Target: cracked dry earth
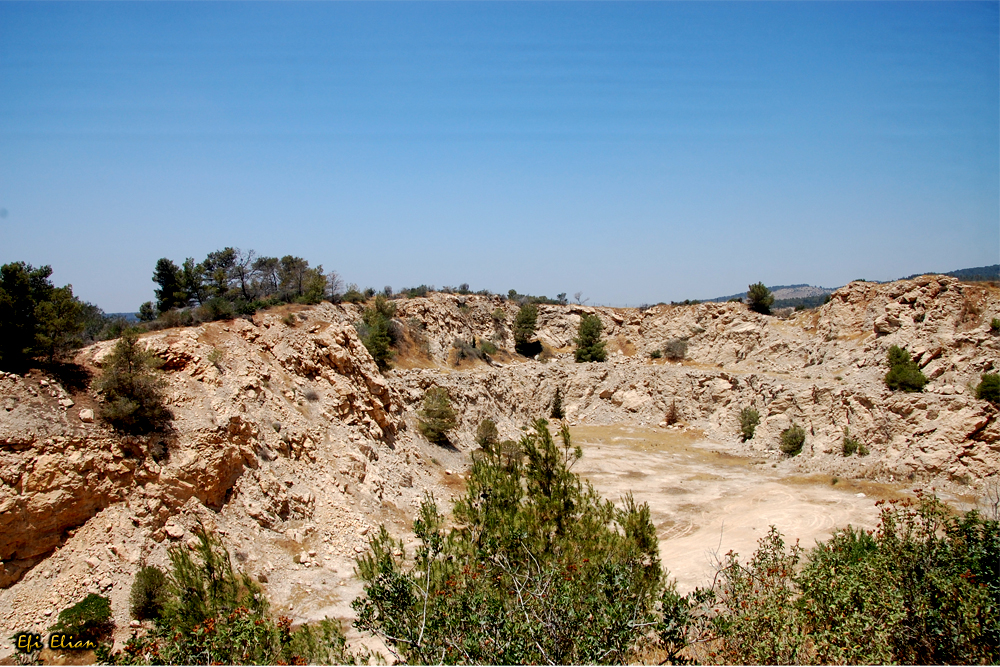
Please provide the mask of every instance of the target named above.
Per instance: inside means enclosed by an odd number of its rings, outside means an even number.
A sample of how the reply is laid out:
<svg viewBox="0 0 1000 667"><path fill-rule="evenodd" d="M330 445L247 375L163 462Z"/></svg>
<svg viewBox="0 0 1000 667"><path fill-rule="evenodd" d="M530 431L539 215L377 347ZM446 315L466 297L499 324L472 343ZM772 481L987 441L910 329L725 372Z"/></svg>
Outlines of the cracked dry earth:
<svg viewBox="0 0 1000 667"><path fill-rule="evenodd" d="M328 616L350 621L350 602L362 591L353 563L380 524L412 546L411 520L422 495L431 491L443 507L462 490L476 427L486 416L496 421L502 437L518 438L528 420L548 415L558 387L575 442L585 453L575 468L613 501L628 492L650 505L664 564L684 591L710 582L714 560L731 549L747 556L771 524L806 547L848 523L870 527L878 519L874 501L932 488L957 507L970 507L1000 467L1000 428L995 407L972 396L981 373L1000 370L1000 338L987 324L1000 313L1000 289L940 275L886 284L851 282L821 308L780 318L757 315L738 303L655 307L645 310L563 306L539 306L540 359L530 360L508 352L456 365L452 342L490 340L502 350L513 349L510 325L518 306L497 297L446 295L396 301L400 343L394 369L381 375L353 329L362 309L354 304L284 307L239 320L145 334L143 343L163 360L172 429L142 437L122 437L88 415L100 401L87 381L71 383L37 372L0 378L0 631L45 631L59 611L95 591L110 597L120 642L129 635L128 592L140 563L166 566L169 547L191 544L199 522L220 534L235 563L263 583L275 611L302 622ZM428 444L414 427L421 397L430 386L447 387L461 418L450 449ZM922 394L892 394L884 385L887 349L894 344L906 347L931 381ZM585 312L601 317L610 355L604 364L574 364L571 341ZM779 433L794 422L807 429L806 448L791 460L777 451ZM114 343L106 341L80 351L75 362L94 378ZM679 337L689 343L686 360L652 362L648 353ZM763 419L751 441L737 439L739 410L750 405ZM839 452L844 426L871 451L868 456L844 458ZM12 647L0 641L0 659L10 660ZM379 646L351 630L351 641Z"/></svg>

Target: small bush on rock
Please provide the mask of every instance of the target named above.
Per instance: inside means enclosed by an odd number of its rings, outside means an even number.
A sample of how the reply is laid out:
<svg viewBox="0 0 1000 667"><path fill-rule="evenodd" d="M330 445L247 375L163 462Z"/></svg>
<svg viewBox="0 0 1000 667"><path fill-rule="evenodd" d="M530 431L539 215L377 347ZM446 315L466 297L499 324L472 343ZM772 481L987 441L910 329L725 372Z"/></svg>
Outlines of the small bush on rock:
<svg viewBox="0 0 1000 667"><path fill-rule="evenodd" d="M94 637L101 637L109 633L114 627L111 611L110 600L106 597L91 593L81 601L72 606L65 609L59 614L57 622L51 627L52 632L89 638Z"/></svg>
<svg viewBox="0 0 1000 667"><path fill-rule="evenodd" d="M793 423L792 426L781 432L780 439L780 450L784 453L790 456L795 456L801 452L805 441L805 432L803 428Z"/></svg>
<svg viewBox="0 0 1000 667"><path fill-rule="evenodd" d="M760 417L759 412L754 408L750 407L746 407L741 410L739 417L741 438L744 443L754 437L755 429L760 423Z"/></svg>
<svg viewBox="0 0 1000 667"><path fill-rule="evenodd" d="M688 344L685 339L678 338L671 340L664 345L663 349L663 353L668 359L675 360L680 360L685 358L687 353Z"/></svg>
<svg viewBox="0 0 1000 667"><path fill-rule="evenodd" d="M981 400L985 400L994 403L1000 403L1000 374L994 373L989 373L981 375L981 381L976 389L976 397Z"/></svg>
<svg viewBox="0 0 1000 667"><path fill-rule="evenodd" d="M578 336L575 340L577 347L575 354L575 359L577 363L590 362L602 362L606 360L605 342L600 339L603 326L598 316L593 314L584 314L579 324Z"/></svg>
<svg viewBox="0 0 1000 667"><path fill-rule="evenodd" d="M136 574L130 591L130 612L133 618L139 620L157 619L161 616L167 593L167 579L163 571L154 566L143 566Z"/></svg>
<svg viewBox="0 0 1000 667"><path fill-rule="evenodd" d="M917 364L912 360L908 351L893 344L888 353L888 359L890 370L885 377L886 385L893 390L900 390L908 392L920 392L929 381L920 370Z"/></svg>
<svg viewBox="0 0 1000 667"><path fill-rule="evenodd" d="M417 411L418 417L418 429L430 442L441 443L447 441L447 432L457 427L457 418L456 413L451 404L450 394L444 387L434 387L427 390L424 396L422 409Z"/></svg>

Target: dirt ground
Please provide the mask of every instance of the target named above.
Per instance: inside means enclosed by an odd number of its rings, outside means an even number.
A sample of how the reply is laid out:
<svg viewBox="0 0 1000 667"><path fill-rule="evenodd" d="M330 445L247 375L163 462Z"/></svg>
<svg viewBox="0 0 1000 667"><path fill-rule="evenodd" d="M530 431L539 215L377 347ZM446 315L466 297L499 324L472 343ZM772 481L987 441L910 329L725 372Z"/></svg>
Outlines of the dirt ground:
<svg viewBox="0 0 1000 667"><path fill-rule="evenodd" d="M615 501L630 492L638 502L647 502L660 539L660 555L664 566L675 579L682 593L710 584L720 558L731 549L747 559L772 524L784 534L786 542L809 548L848 524L868 528L875 527L879 516L876 500L912 495L907 487L878 484L862 480L843 480L824 475L800 476L778 459L744 458L726 452L726 446L708 441L699 430L617 426L582 426L571 428L573 443L582 447L584 456L573 469L590 481L604 497Z"/></svg>

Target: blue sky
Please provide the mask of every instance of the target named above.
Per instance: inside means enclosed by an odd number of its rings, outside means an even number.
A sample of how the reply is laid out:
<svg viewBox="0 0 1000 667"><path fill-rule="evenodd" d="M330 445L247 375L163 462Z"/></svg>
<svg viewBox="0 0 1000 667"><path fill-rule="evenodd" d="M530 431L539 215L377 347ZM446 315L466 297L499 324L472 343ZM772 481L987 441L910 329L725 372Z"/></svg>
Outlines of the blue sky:
<svg viewBox="0 0 1000 667"><path fill-rule="evenodd" d="M159 256L181 261L231 244L270 255L297 254L364 287L470 284L475 289L554 295L582 291L592 302L617 305L711 297L741 291L748 283L841 285L855 278L890 279L924 270L949 270L1000 262L1000 25L998 3L680 3L3 3L0 10L0 260L53 265L55 280L110 312L132 310L153 297L152 269Z"/></svg>

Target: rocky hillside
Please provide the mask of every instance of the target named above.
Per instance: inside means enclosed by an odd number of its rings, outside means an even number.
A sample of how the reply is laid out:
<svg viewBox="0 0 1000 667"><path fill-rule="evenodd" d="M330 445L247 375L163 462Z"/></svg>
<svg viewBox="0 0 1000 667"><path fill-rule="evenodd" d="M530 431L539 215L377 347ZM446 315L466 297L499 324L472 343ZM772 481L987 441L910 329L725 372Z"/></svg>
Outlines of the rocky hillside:
<svg viewBox="0 0 1000 667"><path fill-rule="evenodd" d="M164 363L173 426L167 432L141 437L121 437L93 418L99 399L90 389L72 393L40 373L0 376L0 627L9 631L45 627L55 613L90 590L110 595L119 626L128 626L127 599L132 576L141 562L165 564L167 546L189 540L199 520L220 532L242 567L257 576L298 618L346 614L353 593L352 560L371 528L385 522L405 536L411 510L426 490L444 499L461 489L460 475L480 419L495 419L504 437L516 437L527 420L548 415L557 387L570 424L628 423L666 426L668 413L735 451L773 458L777 464L859 477L920 479L938 484L975 485L1000 469L1000 427L995 406L975 399L971 390L983 372L1000 370L1000 335L990 331L989 320L1000 315L1000 290L938 275L886 284L855 282L836 291L824 307L785 319L759 315L734 302L655 307L645 310L539 305L538 338L545 349L532 361L503 351L482 360L456 360L455 340L510 350L516 305L496 297L445 295L398 301L395 325L401 351L395 369L381 375L354 330L362 308L351 304L285 308L238 320L146 334L142 340ZM430 445L417 434L415 414L425 389L446 386L460 411L461 424L451 449ZM892 344L908 348L931 381L922 394L891 393L885 386L886 353ZM604 364L573 364L573 337L585 312L601 318L610 356ZM777 451L778 434L794 421L807 429L806 447L801 456L785 461ZM738 413L745 406L756 406L763 420L754 439L743 445L736 439ZM96 375L113 341L81 350L76 362ZM844 427L872 451L866 458L840 456ZM680 338L688 344L684 360L652 360L649 354Z"/></svg>

